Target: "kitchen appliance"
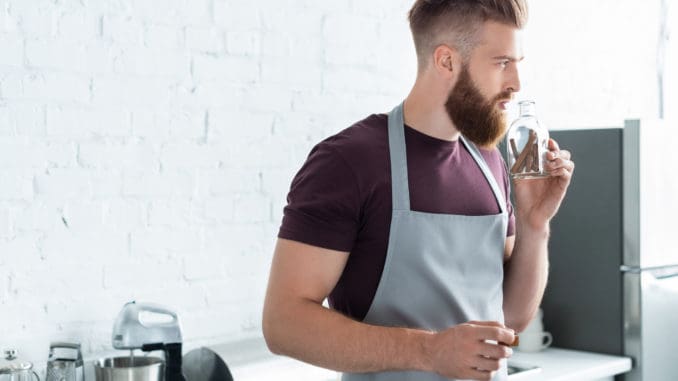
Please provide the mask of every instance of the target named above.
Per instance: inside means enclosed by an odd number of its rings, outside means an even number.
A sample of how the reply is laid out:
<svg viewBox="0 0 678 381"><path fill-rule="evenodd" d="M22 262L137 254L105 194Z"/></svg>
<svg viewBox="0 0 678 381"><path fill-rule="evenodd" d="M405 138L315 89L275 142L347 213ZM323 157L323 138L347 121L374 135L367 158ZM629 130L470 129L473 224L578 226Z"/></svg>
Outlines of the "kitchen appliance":
<svg viewBox="0 0 678 381"><path fill-rule="evenodd" d="M544 311L544 325L553 335L553 345L558 347L629 356L634 364L632 371L618 378L627 381L675 380L678 374L678 358L675 351L678 334L675 324L678 314L678 252L675 242L678 213L678 176L675 170L675 145L678 140L678 129L665 122L626 121L623 128L551 131L551 136L563 147L571 151L576 168L568 193L551 227L550 254L550 275L542 307Z"/></svg>
<svg viewBox="0 0 678 381"><path fill-rule="evenodd" d="M33 381L35 380L40 381L39 377L33 369L33 364L29 362L21 360L17 358L17 351L14 349L9 349L4 351L4 355L2 359L0 359L0 381Z"/></svg>
<svg viewBox="0 0 678 381"><path fill-rule="evenodd" d="M179 319L175 312L165 307L149 303L137 303L133 301L124 305L117 317L114 324L112 338L113 348L130 350L130 356L101 359L95 363L95 370L98 380L114 381L123 380L186 381L182 373L182 359L181 355L182 341ZM134 352L137 348L145 352L161 350L165 353L164 360L153 357L135 357Z"/></svg>
<svg viewBox="0 0 678 381"><path fill-rule="evenodd" d="M224 360L214 351L206 347L202 347L192 350L183 356L183 372L187 381L233 381L233 378Z"/></svg>
<svg viewBox="0 0 678 381"><path fill-rule="evenodd" d="M76 343L56 342L51 342L50 347L49 356L47 364L46 377L46 381L84 381L84 370L83 361L80 344Z"/></svg>
<svg viewBox="0 0 678 381"><path fill-rule="evenodd" d="M160 381L164 380L164 363L162 359L155 357L141 357L129 356L127 357L119 357L100 359L95 362L95 375L97 381L129 381L133 380L156 381Z"/></svg>

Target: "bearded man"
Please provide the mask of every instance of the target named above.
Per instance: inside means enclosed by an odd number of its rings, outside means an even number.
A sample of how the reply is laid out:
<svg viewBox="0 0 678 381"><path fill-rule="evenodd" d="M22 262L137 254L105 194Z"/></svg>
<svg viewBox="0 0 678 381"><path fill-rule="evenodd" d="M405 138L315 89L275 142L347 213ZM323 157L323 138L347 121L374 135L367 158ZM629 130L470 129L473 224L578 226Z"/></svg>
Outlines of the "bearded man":
<svg viewBox="0 0 678 381"><path fill-rule="evenodd" d="M508 345L536 314L547 281L549 223L561 204L575 167L568 153L551 140L546 158L547 179L515 181L515 212L510 200L510 181L504 161L496 146L506 130L505 107L520 89L518 65L523 58L520 32L528 18L525 0L417 0L408 15L418 58L418 76L407 98L388 114L374 114L316 145L292 182L273 260L263 315L264 336L271 351L342 372L344 381L381 380L385 381L469 379L484 380L506 380L506 360L512 352ZM322 306L327 297L330 308Z"/></svg>

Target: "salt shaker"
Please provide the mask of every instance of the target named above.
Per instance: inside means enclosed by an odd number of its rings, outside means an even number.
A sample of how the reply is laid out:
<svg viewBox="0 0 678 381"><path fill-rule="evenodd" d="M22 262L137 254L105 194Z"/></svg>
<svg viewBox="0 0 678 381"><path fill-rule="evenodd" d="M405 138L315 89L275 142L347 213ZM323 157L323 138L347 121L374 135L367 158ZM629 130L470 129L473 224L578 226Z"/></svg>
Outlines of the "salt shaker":
<svg viewBox="0 0 678 381"><path fill-rule="evenodd" d="M536 116L536 109L534 101L519 101L520 115L511 125L507 133L507 161L510 174L513 179L530 179L547 177L549 174L546 170L544 165L546 161L545 157L548 150L549 132L538 120Z"/></svg>

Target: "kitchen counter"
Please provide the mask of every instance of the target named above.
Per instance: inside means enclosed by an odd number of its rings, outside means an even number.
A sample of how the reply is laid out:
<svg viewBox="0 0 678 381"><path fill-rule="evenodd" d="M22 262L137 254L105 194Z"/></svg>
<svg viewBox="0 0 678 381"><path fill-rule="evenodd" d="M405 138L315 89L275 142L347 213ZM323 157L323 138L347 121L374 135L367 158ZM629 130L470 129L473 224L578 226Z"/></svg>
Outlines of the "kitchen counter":
<svg viewBox="0 0 678 381"><path fill-rule="evenodd" d="M632 364L629 358L555 348L550 348L541 352L533 353L527 353L516 351L509 361L510 364L515 364L537 366L541 368L540 373L521 375L517 374L509 380L524 381L595 381L613 380L615 375L631 371Z"/></svg>
<svg viewBox="0 0 678 381"><path fill-rule="evenodd" d="M631 360L628 358L554 348L550 348L541 352L535 353L525 353L516 351L508 363L512 365L539 366L540 370L522 374L518 373L509 377L510 381L600 381L613 380L615 375L627 372L631 369ZM234 379L238 381L284 380L307 381L338 381L338 374L333 371L313 366L286 357L273 355L268 350L262 338L256 338L210 347L221 355L231 369Z"/></svg>
<svg viewBox="0 0 678 381"><path fill-rule="evenodd" d="M287 357L274 355L268 349L263 338L253 338L232 343L210 346L212 350L216 351L225 361L231 372L235 381L291 380L298 381L338 381L338 372L313 366Z"/></svg>

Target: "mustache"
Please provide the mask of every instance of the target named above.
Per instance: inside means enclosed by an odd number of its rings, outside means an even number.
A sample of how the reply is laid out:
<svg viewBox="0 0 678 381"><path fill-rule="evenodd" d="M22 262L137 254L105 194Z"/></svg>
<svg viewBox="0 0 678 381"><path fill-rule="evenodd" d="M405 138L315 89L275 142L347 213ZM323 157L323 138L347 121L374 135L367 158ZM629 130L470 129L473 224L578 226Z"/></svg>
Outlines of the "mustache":
<svg viewBox="0 0 678 381"><path fill-rule="evenodd" d="M513 92L509 91L504 91L499 94L494 98L493 103L504 101L509 102L513 100Z"/></svg>

